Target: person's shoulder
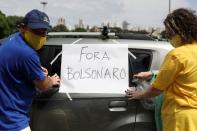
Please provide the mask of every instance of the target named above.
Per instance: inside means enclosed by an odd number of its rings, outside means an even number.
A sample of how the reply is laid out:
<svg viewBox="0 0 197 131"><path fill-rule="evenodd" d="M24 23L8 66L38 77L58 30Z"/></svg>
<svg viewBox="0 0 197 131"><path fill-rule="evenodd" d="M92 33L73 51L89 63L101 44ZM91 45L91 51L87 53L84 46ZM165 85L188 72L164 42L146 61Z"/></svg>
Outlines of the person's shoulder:
<svg viewBox="0 0 197 131"><path fill-rule="evenodd" d="M12 34L5 38L1 39L1 41L0 41L2 45L5 45L7 43L13 42L17 36L18 34L19 33L15 33L13 34Z"/></svg>
<svg viewBox="0 0 197 131"><path fill-rule="evenodd" d="M167 57L175 60L176 59L177 60L181 60L184 55L184 48L181 47L183 46L175 48L170 51L169 52L167 55Z"/></svg>
<svg viewBox="0 0 197 131"><path fill-rule="evenodd" d="M176 55L180 53L180 49L178 48L174 48L170 51L169 51L168 55Z"/></svg>
<svg viewBox="0 0 197 131"><path fill-rule="evenodd" d="M17 34L14 34L13 38L14 37L13 39L15 40L13 40L15 44L16 48L17 48L22 51L21 52L21 53L30 54L36 54L36 51L27 44L22 37L23 36L19 33L15 33ZM12 39L11 37L10 39Z"/></svg>
<svg viewBox="0 0 197 131"><path fill-rule="evenodd" d="M185 54L183 53L187 51L187 45L185 45L172 49L169 53L169 54L174 55L178 55Z"/></svg>
<svg viewBox="0 0 197 131"><path fill-rule="evenodd" d="M38 56L36 51L30 47L25 47L27 48L23 48L21 49L22 53L24 59L35 58L39 57Z"/></svg>
<svg viewBox="0 0 197 131"><path fill-rule="evenodd" d="M170 58L178 59L180 61L185 61L183 60L188 59L188 54L190 54L191 49L194 48L192 44L185 44L185 45L172 49L168 54L168 56L172 57ZM197 48L197 45L196 46Z"/></svg>
<svg viewBox="0 0 197 131"><path fill-rule="evenodd" d="M10 37L10 41L12 41L12 45L15 49L15 51L16 51L18 55L22 56L24 58L31 57L29 56L35 55L35 56L37 55L36 51L27 44L22 37L20 33L16 33L12 36L14 37Z"/></svg>

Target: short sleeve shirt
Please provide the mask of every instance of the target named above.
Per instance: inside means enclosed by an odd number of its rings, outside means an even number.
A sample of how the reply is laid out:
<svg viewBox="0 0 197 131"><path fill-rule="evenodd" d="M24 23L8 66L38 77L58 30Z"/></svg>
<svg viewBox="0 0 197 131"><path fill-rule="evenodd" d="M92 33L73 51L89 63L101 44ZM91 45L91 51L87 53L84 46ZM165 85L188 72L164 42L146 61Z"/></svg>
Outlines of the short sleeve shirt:
<svg viewBox="0 0 197 131"><path fill-rule="evenodd" d="M30 47L23 39L20 33L16 33L9 37L4 41L0 47L0 106L0 130L3 131L9 131L7 130L18 131L23 128L28 126L29 122L28 112L30 108L32 101L33 97L36 92L33 82L35 80L43 80L45 77L41 67L40 61L38 56L35 50Z"/></svg>
<svg viewBox="0 0 197 131"><path fill-rule="evenodd" d="M183 46L174 49L168 53L160 69L156 79L152 84L153 88L156 88L163 91L164 93L164 101L162 109L162 112L165 114L173 113L179 111L182 107L197 108L197 43L192 43L194 44L187 44Z"/></svg>

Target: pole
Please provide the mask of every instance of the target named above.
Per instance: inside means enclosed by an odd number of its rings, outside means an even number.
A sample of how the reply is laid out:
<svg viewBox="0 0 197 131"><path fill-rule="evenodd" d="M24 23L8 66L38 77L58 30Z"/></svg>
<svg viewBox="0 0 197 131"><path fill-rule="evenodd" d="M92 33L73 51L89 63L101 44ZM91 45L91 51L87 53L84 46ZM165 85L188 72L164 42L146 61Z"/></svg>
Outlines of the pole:
<svg viewBox="0 0 197 131"><path fill-rule="evenodd" d="M39 3L43 5L43 12L45 12L45 8L47 4L47 2L43 1Z"/></svg>
<svg viewBox="0 0 197 131"><path fill-rule="evenodd" d="M169 0L169 13L171 13L171 0Z"/></svg>

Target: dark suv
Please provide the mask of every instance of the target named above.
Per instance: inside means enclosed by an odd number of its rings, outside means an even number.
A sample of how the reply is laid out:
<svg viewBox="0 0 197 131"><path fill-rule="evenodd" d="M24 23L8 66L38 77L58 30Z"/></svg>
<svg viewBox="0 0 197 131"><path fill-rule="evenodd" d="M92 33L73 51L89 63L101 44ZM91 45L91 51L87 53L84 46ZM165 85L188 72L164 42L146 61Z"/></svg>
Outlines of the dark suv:
<svg viewBox="0 0 197 131"><path fill-rule="evenodd" d="M67 97L66 93L58 93L58 86L45 92L39 92L34 101L32 107L31 114L31 125L32 131L155 131L154 116L154 112L153 108L150 108L143 105L141 100L136 100L128 101L124 94L102 93L70 93L72 101ZM70 44L74 42L79 39L81 40L74 44L111 44L114 40L120 44L128 44L128 50L138 58L134 59L129 55L128 59L129 67L129 86L138 88L138 84L132 81L133 77L133 74L143 71L154 70L158 70L161 63L165 55L172 47L166 42L157 41L149 40L134 40L129 37L123 39L114 34L109 34L109 39L102 40L97 33L50 33L46 44L43 49L39 51L40 58L43 66L47 68L50 74L56 73L60 76L61 68L61 55L59 55L62 50L62 44ZM50 64L54 58L57 58L53 64ZM144 37L137 37L142 39Z"/></svg>

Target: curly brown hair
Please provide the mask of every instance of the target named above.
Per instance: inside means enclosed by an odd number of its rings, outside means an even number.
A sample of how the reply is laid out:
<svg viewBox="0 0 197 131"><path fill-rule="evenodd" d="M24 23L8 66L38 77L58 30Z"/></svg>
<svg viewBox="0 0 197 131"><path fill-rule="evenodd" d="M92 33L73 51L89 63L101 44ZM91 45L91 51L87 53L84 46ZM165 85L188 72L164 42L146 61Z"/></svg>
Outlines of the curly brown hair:
<svg viewBox="0 0 197 131"><path fill-rule="evenodd" d="M181 8L174 10L172 13L168 14L165 20L164 19L164 23L166 30L166 34L170 39L173 35L177 35L181 36L182 42L190 44L194 42L197 42L197 16L195 11L193 10L182 8Z"/></svg>

